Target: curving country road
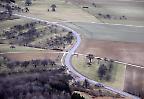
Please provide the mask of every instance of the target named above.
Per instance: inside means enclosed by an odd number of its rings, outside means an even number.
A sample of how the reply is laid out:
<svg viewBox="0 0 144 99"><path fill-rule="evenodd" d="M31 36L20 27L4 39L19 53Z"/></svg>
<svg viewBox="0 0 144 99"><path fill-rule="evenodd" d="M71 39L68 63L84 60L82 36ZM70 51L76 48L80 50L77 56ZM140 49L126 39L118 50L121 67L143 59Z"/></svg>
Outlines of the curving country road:
<svg viewBox="0 0 144 99"><path fill-rule="evenodd" d="M65 56L65 58L64 62L66 66L67 66L69 71L70 71L79 77L79 80L82 80L87 79L90 83L95 84L101 84L105 87L104 88L113 92L118 93L125 96L131 97L133 99L139 99L139 97L132 95L122 91L112 88L103 84L90 79L85 76L81 74L76 70L75 69L71 63L71 60L73 55L80 45L81 41L80 35L75 31L67 27L63 26L59 24L56 24L63 27L73 32L73 34L76 38L76 42L74 46L71 48Z"/></svg>
<svg viewBox="0 0 144 99"><path fill-rule="evenodd" d="M111 86L107 86L103 84L90 79L81 74L77 71L75 69L71 63L71 60L73 55L80 45L81 41L80 35L75 31L72 29L66 26L59 24L56 22L51 22L44 20L42 20L37 18L21 15L17 14L13 14L17 16L26 18L38 21L45 22L48 24L54 24L58 26L62 27L70 31L72 31L73 34L76 38L76 42L71 49L69 49L67 53L64 53L63 57L64 63L67 67L70 72L78 77L77 79L76 77L76 80L80 80L84 81L82 80L87 79L90 83L95 84L99 84L103 85L104 88L111 91L115 93L118 93L125 96L131 97L133 99L140 99L139 97L135 96L132 95L127 93L120 90L115 89L110 87Z"/></svg>

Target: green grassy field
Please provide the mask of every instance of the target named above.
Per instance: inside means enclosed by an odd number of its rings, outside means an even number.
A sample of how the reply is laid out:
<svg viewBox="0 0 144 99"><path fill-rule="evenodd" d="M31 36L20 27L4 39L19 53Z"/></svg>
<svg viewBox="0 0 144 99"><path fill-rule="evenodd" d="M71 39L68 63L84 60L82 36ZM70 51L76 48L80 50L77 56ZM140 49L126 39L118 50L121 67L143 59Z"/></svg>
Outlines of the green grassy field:
<svg viewBox="0 0 144 99"><path fill-rule="evenodd" d="M21 19L8 20L0 22L0 29L5 29L9 27L11 27L15 25L21 24L21 25L25 24L29 22L29 23L33 21L32 20L23 18L19 18Z"/></svg>
<svg viewBox="0 0 144 99"><path fill-rule="evenodd" d="M144 13L143 9L144 11L143 3L137 2L127 1L129 2L123 1L119 2L115 1L115 2L105 0L101 1L100 0L94 1L80 0L82 1L80 2L82 3L78 4L75 2L76 5L80 7L85 11L90 14L94 16L100 21L105 23L122 24L127 24L140 25L144 25L144 22L141 20L144 20ZM105 15L109 14L111 17L111 19L110 20L105 18L102 17L104 16L100 16L97 14L102 13L100 14ZM120 20L121 15L122 16L126 16L127 18L127 20L122 20L124 19ZM87 9L83 9L82 6L86 6L88 7ZM95 2L96 6L95 8L92 4L92 3ZM73 2L72 0L70 1ZM77 1L79 0L74 0Z"/></svg>
<svg viewBox="0 0 144 99"><path fill-rule="evenodd" d="M29 5L30 12L28 13L23 13L24 15L31 16L47 20L52 21L68 21L83 22L93 22L91 21L99 22L95 17L89 14L78 7L74 5L69 2L70 3L66 3L65 0L37 0L32 2L34 3L30 6ZM56 7L56 12L52 12L50 7L52 4L56 4L57 8ZM24 2L21 1L17 4L24 6ZM49 12L46 10L50 9L50 11Z"/></svg>
<svg viewBox="0 0 144 99"><path fill-rule="evenodd" d="M10 45L6 44L0 44L0 51L1 53L10 52L18 52L31 51L43 51L43 49L34 48L30 47L20 46L15 46L15 48L10 48Z"/></svg>
<svg viewBox="0 0 144 99"><path fill-rule="evenodd" d="M99 66L96 61L91 65L89 66L88 64L87 66L86 59L84 56L73 56L72 61L73 65L77 71L78 71L89 78L99 82L101 82L109 86L111 86L115 88L120 89L122 90L124 85L125 71L125 66L121 64L114 63L114 68L112 72L112 77L113 75L114 80L110 81L99 80L98 74L97 73Z"/></svg>
<svg viewBox="0 0 144 99"><path fill-rule="evenodd" d="M80 36L84 38L84 39L87 38L99 40L107 40L114 41L131 42L144 42L144 32L143 34L144 28L140 28L130 27L121 26L105 25L100 25L96 23L80 22L73 22L71 23L62 23L65 25L69 27L70 27L82 35Z"/></svg>

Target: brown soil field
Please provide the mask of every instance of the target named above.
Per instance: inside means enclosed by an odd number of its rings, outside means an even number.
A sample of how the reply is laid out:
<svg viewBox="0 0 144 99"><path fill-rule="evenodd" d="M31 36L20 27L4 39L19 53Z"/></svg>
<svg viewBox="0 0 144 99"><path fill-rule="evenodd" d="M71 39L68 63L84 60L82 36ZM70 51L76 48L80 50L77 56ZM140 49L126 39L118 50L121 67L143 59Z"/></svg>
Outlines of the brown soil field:
<svg viewBox="0 0 144 99"><path fill-rule="evenodd" d="M91 53L97 56L101 57L105 57L110 58L112 59L121 61L133 64L142 65L143 67L144 63L144 43L123 42L113 41L104 41L92 39L84 39L86 40L82 40L82 42L77 52L79 53L86 54Z"/></svg>
<svg viewBox="0 0 144 99"><path fill-rule="evenodd" d="M57 53L45 52L21 52L19 53L5 53L5 56L12 60L17 61L25 61L32 60L41 59L39 60L45 59L49 59L57 61L59 64L62 56L62 54L61 53Z"/></svg>
<svg viewBox="0 0 144 99"><path fill-rule="evenodd" d="M143 95L143 99L144 97L144 69L139 68L135 67L127 66L126 69L125 83L124 88L125 91L133 94L138 95L140 94Z"/></svg>

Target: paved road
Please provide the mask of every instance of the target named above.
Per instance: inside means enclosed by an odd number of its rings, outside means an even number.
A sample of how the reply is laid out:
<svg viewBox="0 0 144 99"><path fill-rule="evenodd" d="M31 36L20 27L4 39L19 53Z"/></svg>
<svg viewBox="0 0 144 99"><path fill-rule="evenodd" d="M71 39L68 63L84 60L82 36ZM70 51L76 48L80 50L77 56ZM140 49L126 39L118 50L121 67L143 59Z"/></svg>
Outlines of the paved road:
<svg viewBox="0 0 144 99"><path fill-rule="evenodd" d="M69 71L70 71L74 74L78 76L80 78L77 80L82 80L87 79L90 83L95 84L101 84L97 82L86 77L75 70L71 63L71 59L73 55L77 49L80 45L81 41L80 35L75 31L70 28L67 27L60 24L51 22L44 20L39 19L37 18L25 16L17 14L13 14L20 17L28 18L34 20L45 22L47 22L47 24L54 24L58 26L62 27L70 31L72 31L73 34L76 38L76 42L74 46L69 50L67 54L65 52L65 58L64 62L66 66L67 66ZM127 93L120 90L115 89L108 86L104 85L105 89L112 91L116 93L120 93L122 95L132 97L132 99L140 99L137 97Z"/></svg>

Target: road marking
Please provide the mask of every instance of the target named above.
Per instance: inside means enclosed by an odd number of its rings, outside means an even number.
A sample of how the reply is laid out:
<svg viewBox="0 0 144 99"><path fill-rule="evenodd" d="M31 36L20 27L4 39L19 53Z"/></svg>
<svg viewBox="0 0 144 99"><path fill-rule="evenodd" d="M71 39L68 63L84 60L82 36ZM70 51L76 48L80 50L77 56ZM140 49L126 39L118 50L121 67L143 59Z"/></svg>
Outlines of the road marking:
<svg viewBox="0 0 144 99"><path fill-rule="evenodd" d="M61 62L62 66L65 66L63 61L66 54L66 52L64 53L63 54L63 55L61 59ZM67 53L68 53L69 52L67 52Z"/></svg>
<svg viewBox="0 0 144 99"><path fill-rule="evenodd" d="M93 23L103 25L107 25L120 26L133 27L144 28L144 26L132 25L119 24L115 24L107 23L102 23L94 22L90 22Z"/></svg>

